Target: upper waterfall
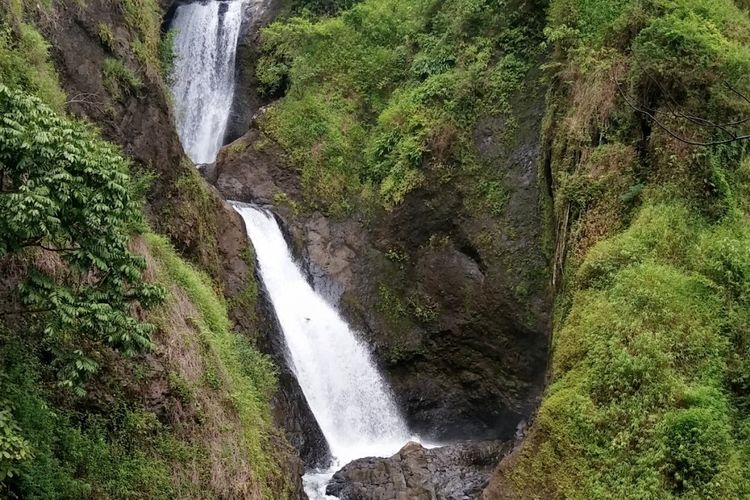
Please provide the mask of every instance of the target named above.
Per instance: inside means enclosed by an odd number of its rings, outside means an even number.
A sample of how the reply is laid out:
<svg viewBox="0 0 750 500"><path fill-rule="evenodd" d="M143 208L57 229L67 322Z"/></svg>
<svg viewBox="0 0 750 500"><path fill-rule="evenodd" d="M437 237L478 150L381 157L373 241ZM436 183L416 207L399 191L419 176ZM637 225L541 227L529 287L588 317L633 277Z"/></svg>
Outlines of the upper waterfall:
<svg viewBox="0 0 750 500"><path fill-rule="evenodd" d="M272 215L250 205L235 204L235 208L243 217L259 263L261 276L270 296L288 347L291 367L316 418L335 458L342 464L364 456L388 456L396 452L411 437L384 380L378 371L365 345L358 341L354 333L331 305L314 291L294 261L281 231Z"/></svg>
<svg viewBox="0 0 750 500"><path fill-rule="evenodd" d="M171 27L175 32L174 49L176 59L173 90L178 133L186 153L196 164L213 163L223 142L234 93L235 81L235 56L242 18L243 0L196 2L182 5L177 8Z"/></svg>

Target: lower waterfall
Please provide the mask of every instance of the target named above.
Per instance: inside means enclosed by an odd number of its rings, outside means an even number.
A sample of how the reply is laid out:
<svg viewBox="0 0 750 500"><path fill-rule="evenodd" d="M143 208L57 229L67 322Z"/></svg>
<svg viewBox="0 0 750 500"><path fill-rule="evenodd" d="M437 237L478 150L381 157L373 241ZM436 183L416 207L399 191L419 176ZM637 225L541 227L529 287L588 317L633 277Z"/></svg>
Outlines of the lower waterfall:
<svg viewBox="0 0 750 500"><path fill-rule="evenodd" d="M295 262L275 218L269 212L251 205L234 203L234 207L242 216L256 253L261 276L270 296L288 348L290 366L327 441L334 459L330 469L307 474L304 479L306 491L311 499L327 498L324 493L326 484L335 470L354 459L369 456L390 456L399 450L411 437L383 378L378 371L366 346L357 339L354 333L333 307L314 291Z"/></svg>

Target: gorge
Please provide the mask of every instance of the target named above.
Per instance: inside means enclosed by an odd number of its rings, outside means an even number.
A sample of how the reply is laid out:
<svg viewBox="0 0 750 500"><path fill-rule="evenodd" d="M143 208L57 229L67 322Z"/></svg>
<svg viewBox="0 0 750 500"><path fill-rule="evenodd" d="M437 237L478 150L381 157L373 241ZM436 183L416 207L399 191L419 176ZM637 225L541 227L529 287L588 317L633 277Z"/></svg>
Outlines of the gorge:
<svg viewBox="0 0 750 500"><path fill-rule="evenodd" d="M568 498L750 498L750 148L750 3L746 0L325 0L8 0L0 3L0 497L12 499L281 499L400 500Z"/></svg>
<svg viewBox="0 0 750 500"><path fill-rule="evenodd" d="M248 235L253 244L263 283L267 290L282 332L288 356L285 360L294 374L330 449L332 462L321 469L311 469L304 478L305 489L310 499L325 499L326 484L338 469L359 457L390 457L409 441L410 435L386 384L375 366L367 349L333 308L313 290L294 261L283 235L271 213L251 205L233 203L235 210L242 215ZM192 3L176 8L170 29L175 31L175 67L173 88L179 135L184 148L196 164L213 163L222 143L233 97L235 52L243 13L242 0L224 2Z"/></svg>
<svg viewBox="0 0 750 500"><path fill-rule="evenodd" d="M328 471L314 471L306 476L306 490L311 499L323 498L327 480L342 466L357 458L372 456L388 457L398 451L409 439L409 434L387 386L374 365L369 352L331 306L312 289L293 260L280 229L272 215L255 207L238 204L234 207L243 217L260 266L260 272L279 320L290 356L288 360L331 450L332 463Z"/></svg>
<svg viewBox="0 0 750 500"><path fill-rule="evenodd" d="M324 273L310 285L297 264L273 215L257 206L234 202L234 207L242 216L255 252L259 274L283 336L283 355L277 361L289 366L315 419L331 452L331 464L308 465L309 471L303 480L309 498L325 498L326 485L336 471L353 460L365 457L390 457L411 439L420 441L411 435L386 382L379 373L369 350L352 330L327 301L312 289L312 285L332 282ZM170 27L176 32L174 86L176 113L180 138L187 153L200 151L201 164L216 160L215 149L207 152L205 144L222 145L233 96L226 91L235 87L234 65L237 36L241 24L251 24L243 15L242 1L193 3L177 7ZM459 437L463 439L496 438L495 429L480 431L465 429L443 422L441 432L433 423L419 427L432 439ZM461 453L447 454L444 468ZM488 471L482 461L485 472L473 481L485 482ZM242 181L243 189L255 190L252 181ZM491 453L486 454L492 466L500 457ZM467 414L467 424L474 425L475 415ZM476 485L467 480L471 490L477 495ZM218 161L221 178L224 156ZM222 106L216 106L212 99L222 100ZM262 201L251 197L248 201Z"/></svg>

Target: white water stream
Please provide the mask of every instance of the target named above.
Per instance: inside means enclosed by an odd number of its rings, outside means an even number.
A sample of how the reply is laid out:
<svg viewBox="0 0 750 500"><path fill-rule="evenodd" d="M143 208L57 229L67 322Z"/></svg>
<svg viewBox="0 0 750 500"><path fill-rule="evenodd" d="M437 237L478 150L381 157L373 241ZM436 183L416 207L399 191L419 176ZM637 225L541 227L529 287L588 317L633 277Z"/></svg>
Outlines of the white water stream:
<svg viewBox="0 0 750 500"><path fill-rule="evenodd" d="M315 292L295 263L281 231L272 215L262 209L238 203L233 206L243 217L256 253L262 278L271 299L289 351L289 363L334 457L329 469L307 473L303 479L306 491L312 500L330 498L325 495L325 487L335 471L352 460L368 456L390 456L398 451L411 437L382 377L375 366L368 350L333 307ZM176 57L173 90L179 136L188 155L196 164L213 163L223 142L234 93L236 48L242 20L243 0L223 0L191 3L178 6L171 26L176 32L174 43Z"/></svg>
<svg viewBox="0 0 750 500"><path fill-rule="evenodd" d="M186 153L197 164L213 163L223 142L234 93L235 81L235 59L238 38L242 21L243 1L239 0L195 2L178 6L170 29L175 31L174 45L175 61L172 90L174 97L178 133Z"/></svg>
<svg viewBox="0 0 750 500"><path fill-rule="evenodd" d="M304 479L306 490L311 499L330 498L324 495L325 487L334 471L354 459L369 456L389 456L397 452L411 437L382 377L375 366L368 350L333 307L314 291L293 259L279 226L271 214L254 206L236 203L235 208L243 217L259 263L261 276L270 296L289 350L291 368L294 372L310 407L329 445L334 461L330 469L307 474Z"/></svg>

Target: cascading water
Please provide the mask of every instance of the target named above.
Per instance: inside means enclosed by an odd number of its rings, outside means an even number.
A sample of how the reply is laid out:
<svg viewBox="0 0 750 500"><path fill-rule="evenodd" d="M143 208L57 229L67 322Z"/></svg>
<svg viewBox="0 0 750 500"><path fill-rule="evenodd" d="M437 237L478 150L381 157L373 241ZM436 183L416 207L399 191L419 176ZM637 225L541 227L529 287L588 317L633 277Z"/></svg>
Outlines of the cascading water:
<svg viewBox="0 0 750 500"><path fill-rule="evenodd" d="M213 163L223 142L234 93L235 79L235 56L242 18L243 0L195 2L178 6L170 29L175 30L174 49L176 59L172 90L174 97L178 133L186 153L197 164Z"/></svg>
<svg viewBox="0 0 750 500"><path fill-rule="evenodd" d="M369 456L389 456L398 451L411 437L382 377L378 372L368 351L333 307L314 291L294 261L278 224L270 213L250 205L235 203L235 208L243 217L259 263L261 276L270 296L289 350L291 367L295 374L311 409L328 443L335 462L329 470L305 475L305 488L311 499L325 498L324 489L335 469L354 459Z"/></svg>
<svg viewBox="0 0 750 500"><path fill-rule="evenodd" d="M259 208L237 203L234 207L243 217L256 252L262 278L269 293L289 350L289 363L334 456L330 469L311 472L304 477L305 489L312 500L326 498L325 487L336 469L354 459L367 456L390 456L409 440L409 433L383 379L377 370L368 351L334 309L313 290L294 261L279 227L271 214ZM222 144L234 92L235 53L242 19L243 0L223 0L185 4L177 7L171 28L176 31L174 46L176 59L173 90L179 136L187 153L196 164L213 163Z"/></svg>

